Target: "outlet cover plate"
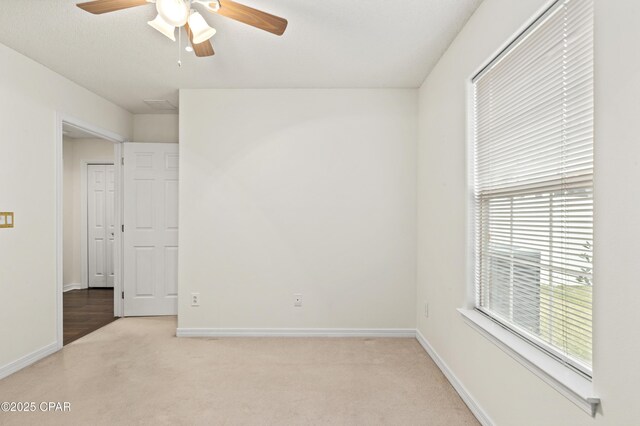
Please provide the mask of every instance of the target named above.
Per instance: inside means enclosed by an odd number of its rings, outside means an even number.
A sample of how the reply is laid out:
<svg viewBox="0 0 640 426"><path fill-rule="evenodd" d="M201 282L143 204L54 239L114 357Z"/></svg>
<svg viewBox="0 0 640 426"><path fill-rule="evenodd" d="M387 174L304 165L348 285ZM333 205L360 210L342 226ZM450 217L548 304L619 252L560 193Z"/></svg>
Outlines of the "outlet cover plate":
<svg viewBox="0 0 640 426"><path fill-rule="evenodd" d="M200 306L199 300L200 296L200 294L198 293L191 293L191 305L192 307L196 307Z"/></svg>

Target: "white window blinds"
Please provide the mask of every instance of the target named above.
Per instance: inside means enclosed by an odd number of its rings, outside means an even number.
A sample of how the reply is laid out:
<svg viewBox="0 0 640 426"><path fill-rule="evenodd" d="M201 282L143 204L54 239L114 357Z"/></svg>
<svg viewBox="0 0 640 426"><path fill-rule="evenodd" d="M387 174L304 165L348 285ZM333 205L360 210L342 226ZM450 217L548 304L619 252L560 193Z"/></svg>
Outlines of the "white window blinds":
<svg viewBox="0 0 640 426"><path fill-rule="evenodd" d="M593 8L591 0L559 0L473 79L474 97L474 116L475 276L477 309L585 375L591 375L592 341L593 144Z"/></svg>

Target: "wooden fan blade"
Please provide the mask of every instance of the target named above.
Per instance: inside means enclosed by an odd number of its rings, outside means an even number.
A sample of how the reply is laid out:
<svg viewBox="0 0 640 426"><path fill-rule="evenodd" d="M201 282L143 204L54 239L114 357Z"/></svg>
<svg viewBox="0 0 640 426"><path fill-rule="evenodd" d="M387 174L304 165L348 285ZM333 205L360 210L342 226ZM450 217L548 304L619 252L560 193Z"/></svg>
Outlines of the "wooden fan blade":
<svg viewBox="0 0 640 426"><path fill-rule="evenodd" d="M215 53L212 46L210 40L205 40L207 41L197 44L193 44L193 34L187 22L184 27L187 33L192 46L197 57L202 57L213 56Z"/></svg>
<svg viewBox="0 0 640 426"><path fill-rule="evenodd" d="M95 14L101 14L148 4L147 0L96 0L77 4L78 7L88 12Z"/></svg>
<svg viewBox="0 0 640 426"><path fill-rule="evenodd" d="M220 0L220 9L216 12L221 15L280 36L284 33L288 24L287 20L261 11L235 2L231 0ZM213 3L212 7L216 6Z"/></svg>

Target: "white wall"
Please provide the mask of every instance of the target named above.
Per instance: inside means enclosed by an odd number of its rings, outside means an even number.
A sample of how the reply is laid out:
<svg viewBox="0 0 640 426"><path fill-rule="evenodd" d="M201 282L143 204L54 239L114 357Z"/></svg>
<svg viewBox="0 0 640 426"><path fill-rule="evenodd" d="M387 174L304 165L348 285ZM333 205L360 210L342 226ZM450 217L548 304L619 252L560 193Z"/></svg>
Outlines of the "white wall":
<svg viewBox="0 0 640 426"><path fill-rule="evenodd" d="M63 144L63 165L64 169L63 176L63 275L63 285L67 286L75 284L80 284L80 267L79 258L76 263L74 250L76 234L74 230L77 219L74 207L76 203L74 191L74 181L76 177L73 158L74 144L74 140L64 137Z"/></svg>
<svg viewBox="0 0 640 426"><path fill-rule="evenodd" d="M182 90L180 94L180 199L179 328L415 328L416 184L417 90ZM190 292L200 292L200 308L190 307ZM303 293L303 308L293 308L293 293Z"/></svg>
<svg viewBox="0 0 640 426"><path fill-rule="evenodd" d="M133 142L166 143L178 143L178 125L179 119L177 114L137 114L133 116L134 121L133 128Z"/></svg>
<svg viewBox="0 0 640 426"><path fill-rule="evenodd" d="M56 129L56 112L62 112L127 137L132 137L132 117L128 112L86 90L31 60L0 44L0 183L0 210L15 211L15 229L0 230L0 343L0 369L17 360L56 341L56 155L55 151Z"/></svg>
<svg viewBox="0 0 640 426"><path fill-rule="evenodd" d="M114 143L99 139L72 139L64 138L64 148L63 152L64 166L64 222L63 226L64 240L63 260L64 264L63 285L78 285L82 283L81 274L82 270L81 263L81 245L86 243L82 238L82 220L81 215L83 198L81 192L82 167L86 168L86 162L114 162Z"/></svg>
<svg viewBox="0 0 640 426"><path fill-rule="evenodd" d="M636 45L640 36L640 2L629 0L596 0L595 44L596 76L595 206L594 351L594 383L596 392L602 399L601 412L593 419L465 324L455 309L464 306L468 285L466 273L467 200L466 148L467 110L466 85L473 73L486 61L548 2L541 0L485 0L450 47L420 89L419 187L418 191L419 229L418 270L418 328L471 394L497 425L580 425L591 424L624 425L637 424L640 417L638 398L640 343L638 336L640 288L638 281L640 274L640 192L633 189L640 178L640 147L637 136L640 132L640 51ZM430 317L422 315L423 301L429 301Z"/></svg>

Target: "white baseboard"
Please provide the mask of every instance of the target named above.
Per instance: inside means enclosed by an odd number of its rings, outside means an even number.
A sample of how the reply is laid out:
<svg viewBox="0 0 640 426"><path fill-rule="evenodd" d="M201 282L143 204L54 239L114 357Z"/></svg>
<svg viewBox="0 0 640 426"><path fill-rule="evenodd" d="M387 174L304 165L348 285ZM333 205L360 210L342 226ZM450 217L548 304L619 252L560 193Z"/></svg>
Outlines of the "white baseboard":
<svg viewBox="0 0 640 426"><path fill-rule="evenodd" d="M283 328L273 329L213 328L177 328L176 333L177 337L379 337L394 337L415 338L415 329L323 329L305 328L295 329Z"/></svg>
<svg viewBox="0 0 640 426"><path fill-rule="evenodd" d="M67 292L68 291L82 289L82 284L78 283L70 283L68 284L64 284L63 287L63 292Z"/></svg>
<svg viewBox="0 0 640 426"><path fill-rule="evenodd" d="M493 422L479 405L447 365L428 342L420 332L419 330L416 330L416 338L421 345L440 369L470 410L481 424L484 426L492 426Z"/></svg>
<svg viewBox="0 0 640 426"><path fill-rule="evenodd" d="M54 353L58 350L58 345L56 341L50 344L45 346L10 363L0 367L0 380L34 363Z"/></svg>

